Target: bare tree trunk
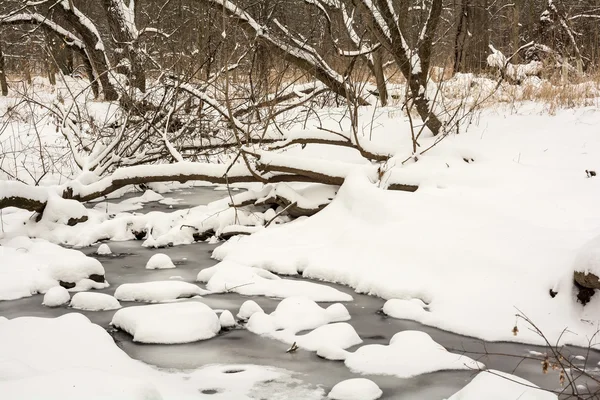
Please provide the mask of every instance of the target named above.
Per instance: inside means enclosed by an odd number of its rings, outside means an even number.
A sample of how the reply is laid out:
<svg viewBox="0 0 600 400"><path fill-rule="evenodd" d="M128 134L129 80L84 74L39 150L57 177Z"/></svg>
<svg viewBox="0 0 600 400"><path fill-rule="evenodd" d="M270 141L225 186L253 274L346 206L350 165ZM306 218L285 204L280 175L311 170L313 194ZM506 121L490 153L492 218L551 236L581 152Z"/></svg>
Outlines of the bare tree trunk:
<svg viewBox="0 0 600 400"><path fill-rule="evenodd" d="M0 39L0 86L1 92L3 96L7 96L8 94L8 87L5 68L5 62L4 55L2 51L2 44Z"/></svg>
<svg viewBox="0 0 600 400"><path fill-rule="evenodd" d="M138 45L138 34L135 25L135 13L134 0L129 0L129 5L125 5L124 0L103 0L111 34L117 50L117 53L121 55L121 59L117 63L117 65L127 65L127 71L125 71L130 78L131 85L144 93L146 90L146 79L144 67L144 60Z"/></svg>
<svg viewBox="0 0 600 400"><path fill-rule="evenodd" d="M383 68L382 55L383 49L380 48L372 53L372 70L374 74L376 81L379 97L380 104L384 107L387 105L389 96L388 94L386 80Z"/></svg>

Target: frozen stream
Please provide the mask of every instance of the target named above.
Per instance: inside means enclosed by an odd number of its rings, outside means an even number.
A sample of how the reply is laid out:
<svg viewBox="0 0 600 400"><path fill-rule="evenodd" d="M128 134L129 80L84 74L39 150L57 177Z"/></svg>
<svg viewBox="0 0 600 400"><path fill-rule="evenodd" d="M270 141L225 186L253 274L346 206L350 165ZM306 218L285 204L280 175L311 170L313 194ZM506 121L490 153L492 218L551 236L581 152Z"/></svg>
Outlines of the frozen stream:
<svg viewBox="0 0 600 400"><path fill-rule="evenodd" d="M341 380L356 377L342 362L323 360L314 353L300 350L294 353L285 353L289 345L241 329L224 333L210 340L180 345L151 345L134 343L128 334L117 332L112 334L119 346L133 358L164 368L188 369L210 364L249 364L270 365L297 372L296 377L308 383L322 386L327 391ZM173 276L181 276L185 282L194 282L199 270L217 264L209 257L215 246L203 243L163 249L158 251L168 254L177 265L175 270L145 270L146 261L158 250L142 248L141 241L108 243L115 256L94 256L95 247L83 249L86 254L99 258L106 271L106 277L112 286L101 291L112 295L119 284L163 280L167 280ZM352 295L355 301L345 304L353 318L349 322L364 341L363 345L372 343L387 344L394 334L403 330L420 330L428 333L436 341L451 351L485 352L527 356L531 350L543 352L544 348L510 343L484 343L480 340L454 334L409 321L388 318L378 313L384 303L382 299L354 293L352 289L338 285L330 285ZM477 372L453 371L428 374L408 379L384 376L369 376L384 392L383 399L443 399L450 396L468 383ZM480 360L489 368L515 374L545 388L559 389L558 372L543 373L539 361L503 356L483 356L468 354L472 358ZM66 307L51 309L42 306L42 295L17 300L0 302L0 315L10 318L25 316L54 317L74 311ZM230 293L204 296L202 301L214 309L229 309L235 316L241 305L248 297ZM191 193L174 193L170 197L184 198L184 204L200 204L222 197L227 192L216 192L209 188L197 188ZM83 312L94 322L110 330L109 323L115 311ZM252 298L267 312L272 312L280 300L257 296ZM599 352L591 352L586 364L596 366L600 358ZM150 204L145 207L154 211L166 210L166 205ZM574 354L586 355L586 349L569 349ZM124 307L141 304L121 302Z"/></svg>

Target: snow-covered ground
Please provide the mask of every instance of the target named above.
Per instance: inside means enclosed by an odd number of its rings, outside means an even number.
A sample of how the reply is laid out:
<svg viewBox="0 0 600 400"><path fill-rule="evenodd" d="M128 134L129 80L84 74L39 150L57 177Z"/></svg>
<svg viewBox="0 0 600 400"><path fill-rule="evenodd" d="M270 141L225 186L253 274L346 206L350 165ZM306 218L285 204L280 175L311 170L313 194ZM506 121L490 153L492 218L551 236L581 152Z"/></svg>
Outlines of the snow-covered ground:
<svg viewBox="0 0 600 400"><path fill-rule="evenodd" d="M600 170L600 111L594 106L554 111L552 116L539 104L523 102L509 106L495 105L478 112L459 134L451 133L441 141L425 133L419 145L428 152L414 159L407 118L397 107L361 109L359 128L365 150L393 155L383 166L370 163L353 149L311 145L277 153L261 153L264 162L288 162L301 167L327 168L334 176L346 179L341 187L308 184L244 185L250 190L232 195L220 189L223 198L207 204L179 207L181 193L165 194L183 185L159 184L124 200L118 198L132 188L119 189L114 200L83 204L56 195L66 179L74 179L78 172L68 157L40 177L44 169L27 152L35 145L18 142L26 150L11 162L21 177L28 162L42 185L29 190L48 204L39 222L29 211L2 209L0 237L0 301L20 299L45 292L43 304L62 311L70 301L69 315L48 319L31 317L6 320L0 314L0 392L16 398L107 398L117 393L140 399L222 398L227 399L261 398L273 380L292 383L283 398L321 399L326 391L293 381L289 372L270 367L244 366L241 373L225 373L229 367L210 366L185 372L164 372L128 358L104 330L73 310L112 312L112 325L130 334L135 342L169 344L211 340L232 329L267 338L267 343L285 344L289 355L306 350L340 363L357 374L384 375L404 379L443 370L478 371L486 366L437 343L426 333L404 328L384 343L364 345L345 304L354 301L351 295L326 284L339 283L387 300L382 311L392 318L408 320L489 341L513 341L538 344L544 341L517 313L528 317L552 344L596 345L600 316L600 296L593 296L585 307L576 300L573 271L600 273L600 206L600 179L594 172ZM240 232L212 252L220 264L193 272L201 286L182 276L159 275L162 269L176 267L170 257L161 253L145 258L144 278L119 285L112 295L85 291L108 288L111 276L106 276L102 261L118 262L120 256L97 242L139 239L147 250L208 240L213 243ZM495 371L484 371L450 399L555 398L518 377ZM230 294L278 299L277 307L266 312L255 302L248 299L237 314L206 304ZM261 203L272 196L287 196L303 209L325 208L315 215L294 220ZM362 390L371 399L381 395L376 385L357 381L344 383L330 392L330 398L345 398ZM322 110L319 116L327 129L348 129L341 109ZM34 115L38 120L11 119L8 132L22 138L47 116ZM52 158L67 148L50 125L42 133L42 147L54 148ZM286 131L287 140L324 135L309 119L308 129ZM110 120L115 104L97 104L87 111ZM415 193L386 190L388 182L419 186ZM99 183L98 178L84 173L77 178L79 188ZM98 260L76 249L94 245ZM283 278L279 275L301 276L324 282L318 283ZM0 181L3 196L15 187ZM134 307L130 302L164 303ZM149 209L148 205L162 205L163 211ZM71 219L88 218L72 227ZM246 207L229 208L232 201Z"/></svg>

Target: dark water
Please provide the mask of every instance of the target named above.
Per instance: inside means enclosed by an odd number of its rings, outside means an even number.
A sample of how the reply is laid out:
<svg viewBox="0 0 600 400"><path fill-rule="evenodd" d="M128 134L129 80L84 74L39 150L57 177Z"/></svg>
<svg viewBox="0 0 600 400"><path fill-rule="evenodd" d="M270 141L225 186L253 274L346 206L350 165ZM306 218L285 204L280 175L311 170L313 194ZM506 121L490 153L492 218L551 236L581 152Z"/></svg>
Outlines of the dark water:
<svg viewBox="0 0 600 400"><path fill-rule="evenodd" d="M134 343L129 335L121 332L114 333L114 337L120 347L133 358L164 368L188 369L216 363L269 365L284 368L298 373L297 377L308 383L322 386L326 391L340 381L358 376L347 369L342 362L323 360L314 353L300 350L294 353L285 353L289 346L281 342L256 335L245 330L234 330L207 341L178 345L151 345ZM354 301L345 304L353 318L349 322L364 340L364 344L387 344L394 334L403 330L420 330L428 333L433 339L447 348L458 352L466 350L472 358L478 359L489 368L515 374L544 388L560 390L558 372L544 374L539 360L525 360L520 356L528 356L530 350L545 352L543 348L512 343L485 343L480 340L462 336L429 327L410 321L388 318L378 313L384 303L382 299L354 293L350 288L331 284L335 288L353 295ZM203 243L163 249L158 250L169 255L177 265L177 269L163 270L145 270L145 263L157 250L143 248L140 241L109 243L111 250L119 256L98 256L106 271L106 277L112 286L100 292L112 294L119 285L125 283L166 280L173 276L179 276L185 281L193 283L199 270L215 265L210 255L215 246ZM477 371L444 371L406 379L384 376L367 376L380 386L384 393L383 399L444 399L460 389L474 377ZM10 318L26 316L54 317L74 311L66 307L52 309L41 306L42 295L11 301L0 302L0 315ZM242 303L250 298L233 293L204 296L201 301L215 309L229 309L235 316ZM108 329L110 321L115 311L100 312L82 312L94 322ZM267 312L271 312L280 300L261 297L252 297ZM586 360L588 366L596 366L600 358L600 353L593 351ZM566 349L573 354L587 355L585 349ZM82 249L86 254L94 256L95 248ZM123 306L139 305L139 303L122 302ZM496 355L480 355L476 353L492 353Z"/></svg>

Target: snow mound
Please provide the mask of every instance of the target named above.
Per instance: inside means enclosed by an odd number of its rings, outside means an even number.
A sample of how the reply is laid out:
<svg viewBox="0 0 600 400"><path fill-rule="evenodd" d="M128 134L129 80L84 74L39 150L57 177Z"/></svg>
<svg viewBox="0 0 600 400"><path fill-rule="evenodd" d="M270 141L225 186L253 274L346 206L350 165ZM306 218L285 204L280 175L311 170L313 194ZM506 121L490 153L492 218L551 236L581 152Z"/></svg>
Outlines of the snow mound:
<svg viewBox="0 0 600 400"><path fill-rule="evenodd" d="M225 310L219 315L219 320L221 328L231 328L236 326L236 323L234 318L232 314L229 310Z"/></svg>
<svg viewBox="0 0 600 400"><path fill-rule="evenodd" d="M372 344L361 347L355 352L348 355L345 361L347 367L356 373L369 374L394 375L401 378L408 378L422 374L443 370L468 370L484 368L484 365L465 356L448 352L445 348L436 342L426 333L418 331L403 331L393 335L389 345Z"/></svg>
<svg viewBox="0 0 600 400"><path fill-rule="evenodd" d="M334 323L321 326L306 334L302 335L296 335L293 339L299 347L311 351L319 351L323 346L327 351L332 352L334 348L343 350L359 344L363 342L353 327L349 324L344 322ZM277 338L278 331L273 335Z"/></svg>
<svg viewBox="0 0 600 400"><path fill-rule="evenodd" d="M49 307L58 307L67 303L70 301L70 294L66 289L61 286L56 286L49 289L44 296L42 305Z"/></svg>
<svg viewBox="0 0 600 400"><path fill-rule="evenodd" d="M479 400L483 399L490 400L505 400L509 399L530 400L557 400L558 398L555 394L544 391L532 383L514 375L494 370L482 371L468 384L462 389L449 398L448 400Z"/></svg>
<svg viewBox="0 0 600 400"><path fill-rule="evenodd" d="M21 235L10 240L0 241L0 300L10 300L30 296L37 293L46 293L51 287L59 286L61 281L77 292L82 286L99 289L107 287L108 283L104 279L104 269L99 261L87 256L77 250L66 249L41 239L30 239Z"/></svg>
<svg viewBox="0 0 600 400"><path fill-rule="evenodd" d="M117 299L111 295L100 293L81 292L75 294L72 299L70 306L75 309L90 311L101 311L119 309L121 306Z"/></svg>
<svg viewBox="0 0 600 400"><path fill-rule="evenodd" d="M130 307L117 311L110 324L132 335L135 342L168 344L187 343L209 339L217 335L221 328L219 319L214 311L208 306L199 302L187 302L183 303L177 303Z"/></svg>
<svg viewBox="0 0 600 400"><path fill-rule="evenodd" d="M146 265L146 269L169 269L176 268L171 259L168 255L161 253L157 253L152 256L149 260Z"/></svg>
<svg viewBox="0 0 600 400"><path fill-rule="evenodd" d="M255 301L251 300L246 300L241 306L239 311L238 312L237 317L242 320L248 320L253 314L258 312L263 313L263 310Z"/></svg>
<svg viewBox="0 0 600 400"><path fill-rule="evenodd" d="M333 322L345 321L350 319L350 315L344 306L339 303L334 304L325 309L321 307L313 301L304 297L291 297L281 301L276 308L270 315L263 312L254 312L251 316L246 326L248 330L254 333L262 335L269 335L279 340L290 342L297 341L295 335L297 332L314 329ZM321 334L325 335L334 331L324 330ZM313 343L310 337L306 339L308 345ZM340 329L338 333L347 328L333 328L333 330Z"/></svg>
<svg viewBox="0 0 600 400"><path fill-rule="evenodd" d="M401 319L420 320L427 311L425 309L425 303L418 299L405 300L403 299L390 299L383 305L383 312L387 315L394 318Z"/></svg>
<svg viewBox="0 0 600 400"><path fill-rule="evenodd" d="M278 298L284 298L300 296L308 298L314 301L322 302L353 301L352 296L329 286L305 281L282 279L276 275L264 270L227 262L222 262L213 267L202 270L198 275L197 281L207 282L207 288L213 292L219 293L228 292L235 292L243 295L252 296L260 295Z"/></svg>
<svg viewBox="0 0 600 400"><path fill-rule="evenodd" d="M102 244L98 247L96 254L101 255L108 255L112 254L112 252L110 248L106 243Z"/></svg>
<svg viewBox="0 0 600 400"><path fill-rule="evenodd" d="M574 271L581 272L586 275L591 273L599 277L600 277L600 236L597 236L585 244L578 253L574 265Z"/></svg>
<svg viewBox="0 0 600 400"><path fill-rule="evenodd" d="M87 219L88 212L85 206L78 201L69 199L64 199L50 189L48 196L48 199L42 215L42 221L47 222L68 225L73 225L77 222Z"/></svg>
<svg viewBox="0 0 600 400"><path fill-rule="evenodd" d="M335 400L375 400L380 398L383 393L376 383L368 379L362 378L353 378L355 379L350 379L340 382L334 386L328 395L328 398Z"/></svg>
<svg viewBox="0 0 600 400"><path fill-rule="evenodd" d="M335 345L329 346L326 345L319 347L316 353L319 357L330 360L335 361L344 361L350 353L347 351Z"/></svg>
<svg viewBox="0 0 600 400"><path fill-rule="evenodd" d="M167 281L158 281L139 283L132 283L120 285L116 290L114 295L117 300L122 301L133 301L155 303L175 300L177 299L194 297L209 293L196 285L186 282L173 280Z"/></svg>

